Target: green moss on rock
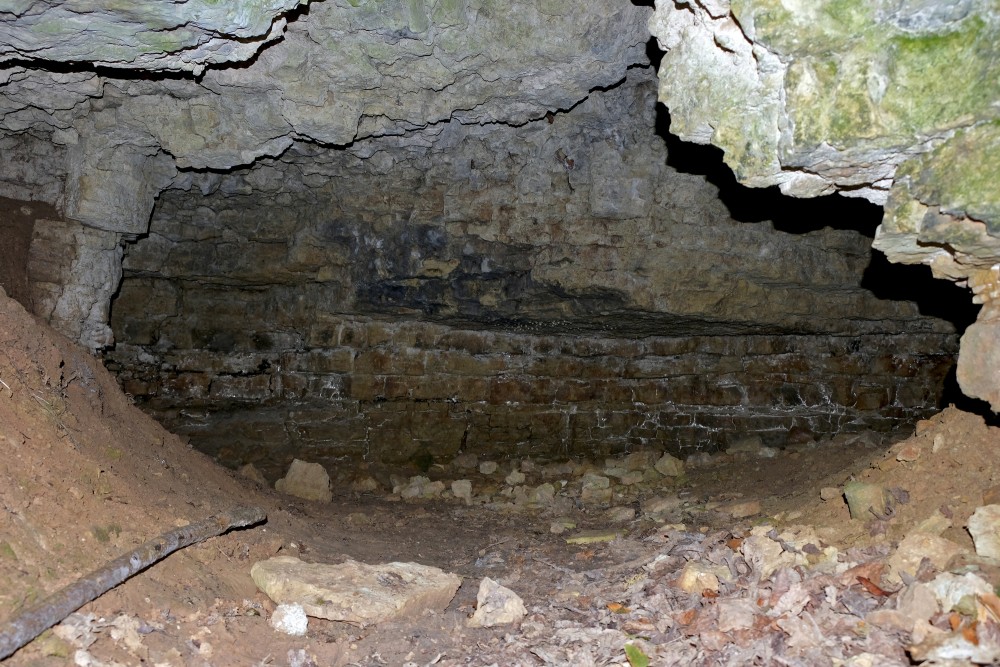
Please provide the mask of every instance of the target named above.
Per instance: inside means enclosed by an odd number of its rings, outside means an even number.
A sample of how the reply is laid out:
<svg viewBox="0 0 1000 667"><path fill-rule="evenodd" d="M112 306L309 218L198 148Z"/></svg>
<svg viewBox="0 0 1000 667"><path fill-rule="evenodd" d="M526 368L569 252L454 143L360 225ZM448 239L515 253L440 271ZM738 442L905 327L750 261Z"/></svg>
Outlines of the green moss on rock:
<svg viewBox="0 0 1000 667"><path fill-rule="evenodd" d="M944 212L985 222L991 234L1000 234L1000 119L959 132L932 151L903 165L898 176L910 178L910 189L914 197L925 202L937 202Z"/></svg>

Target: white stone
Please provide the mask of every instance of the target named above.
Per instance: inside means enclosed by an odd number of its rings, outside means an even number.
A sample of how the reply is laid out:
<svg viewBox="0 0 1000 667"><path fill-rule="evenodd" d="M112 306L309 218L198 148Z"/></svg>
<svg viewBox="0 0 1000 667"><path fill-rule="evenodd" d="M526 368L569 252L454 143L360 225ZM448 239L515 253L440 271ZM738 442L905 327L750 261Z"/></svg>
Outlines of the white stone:
<svg viewBox="0 0 1000 667"><path fill-rule="evenodd" d="M470 480L454 480L451 485L451 489L456 498L463 500L469 506L472 502L472 485Z"/></svg>
<svg viewBox="0 0 1000 667"><path fill-rule="evenodd" d="M479 473L486 475L491 475L497 471L498 467L498 463L491 461L484 461L479 464Z"/></svg>
<svg viewBox="0 0 1000 667"><path fill-rule="evenodd" d="M270 619L270 624L276 630L285 634L296 636L302 636L306 634L308 626L308 618L302 605L298 604L279 604L273 613Z"/></svg>
<svg viewBox="0 0 1000 667"><path fill-rule="evenodd" d="M526 479L525 473L518 471L513 471L505 477L505 482L510 485L513 486L519 485L524 483Z"/></svg>
<svg viewBox="0 0 1000 667"><path fill-rule="evenodd" d="M520 622L527 612L522 600L515 592L486 577L482 581L477 596L477 609L467 623L471 627L490 627L511 624Z"/></svg>
<svg viewBox="0 0 1000 667"><path fill-rule="evenodd" d="M655 520L662 520L668 515L681 507L683 500L675 496L660 496L651 498L643 501L641 506L644 515Z"/></svg>
<svg viewBox="0 0 1000 667"><path fill-rule="evenodd" d="M905 573L911 576L915 574L923 558L928 558L935 568L942 570L946 567L949 561L964 550L961 546L951 541L933 534L921 533L911 533L900 542L896 552L889 557L888 562L890 569L886 579L894 583L902 580L901 574Z"/></svg>
<svg viewBox="0 0 1000 667"><path fill-rule="evenodd" d="M1000 560L1000 505L985 505L977 508L968 521L968 529L973 539L977 554L983 557Z"/></svg>

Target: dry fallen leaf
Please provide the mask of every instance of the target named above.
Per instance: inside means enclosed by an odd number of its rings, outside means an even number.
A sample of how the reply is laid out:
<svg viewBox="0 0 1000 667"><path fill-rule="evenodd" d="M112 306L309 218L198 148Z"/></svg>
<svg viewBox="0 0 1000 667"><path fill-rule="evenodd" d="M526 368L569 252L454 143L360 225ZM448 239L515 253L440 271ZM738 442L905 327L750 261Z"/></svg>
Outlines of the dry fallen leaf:
<svg viewBox="0 0 1000 667"><path fill-rule="evenodd" d="M865 576L858 576L857 581L871 594L875 596L889 597L892 593L886 591L878 586Z"/></svg>
<svg viewBox="0 0 1000 667"><path fill-rule="evenodd" d="M613 613L620 614L625 614L630 612L631 610L623 604L616 602L611 602L607 604L607 608Z"/></svg>
<svg viewBox="0 0 1000 667"><path fill-rule="evenodd" d="M977 646L979 645L979 641L977 629L977 622L973 621L970 625L962 629L962 636L972 644Z"/></svg>
<svg viewBox="0 0 1000 667"><path fill-rule="evenodd" d="M678 624L683 626L691 624L695 619L697 615L697 609L690 609L679 613L676 618Z"/></svg>

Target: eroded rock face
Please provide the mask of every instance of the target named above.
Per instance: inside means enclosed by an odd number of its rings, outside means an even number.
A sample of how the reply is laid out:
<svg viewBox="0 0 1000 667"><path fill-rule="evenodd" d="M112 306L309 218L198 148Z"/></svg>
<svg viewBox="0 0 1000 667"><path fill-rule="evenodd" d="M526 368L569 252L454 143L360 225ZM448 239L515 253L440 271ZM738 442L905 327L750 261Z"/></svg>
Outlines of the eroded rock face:
<svg viewBox="0 0 1000 667"><path fill-rule="evenodd" d="M54 328L91 349L99 349L110 345L114 340L108 323L111 298L120 281L122 273L122 249L119 234L85 227L74 222L36 219L27 265L28 279L31 286L31 302L36 313L46 319Z"/></svg>
<svg viewBox="0 0 1000 667"><path fill-rule="evenodd" d="M259 157L279 155L298 139L342 146L365 136L394 135L452 118L464 123L519 123L580 102L592 88L616 84L630 64L644 60L646 8L625 4L611 8L567 2L508 4L481 0L461 2L318 3L288 27L281 40L260 54L250 66L207 70L201 79L121 77L86 70L55 73L16 65L0 74L4 94L0 132L31 146L36 139L66 147L52 172L67 174L64 187L48 194L69 217L96 227L131 233L143 233L155 197L180 169L224 169L249 164ZM243 17L249 26L261 22L255 16L282 8L254 5L255 15ZM23 182L24 178L5 167L2 181ZM18 30L37 31L27 19L13 24ZM131 67L157 69L140 58ZM171 10L183 15L193 8L180 6ZM87 61L100 65L100 54L95 52ZM129 28L109 17L117 31ZM142 23L141 4L132 19ZM229 33L243 38L242 30L233 26ZM59 28L66 24L50 16ZM1 187L2 194L19 195Z"/></svg>
<svg viewBox="0 0 1000 667"><path fill-rule="evenodd" d="M894 262L929 264L937 277L982 284L984 272L1000 258L998 164L1000 75L1000 14L987 2L823 2L793 5L775 0L660 2L649 27L666 52L660 70L660 99L671 109L672 131L689 140L721 146L739 180L753 186L779 185L786 194L809 197L835 191L885 204L887 210L874 244ZM972 396L996 396L996 381L971 381L982 372L964 373L963 389ZM961 355L960 365L976 364L984 357Z"/></svg>
<svg viewBox="0 0 1000 667"><path fill-rule="evenodd" d="M473 0L430 2L321 2L299 12L296 0L217 5L199 0L177 3L133 3L126 12L114 4L97 0L69 5L26 1L0 20L0 62L8 61L0 73L0 144L6 158L0 168L0 196L47 202L84 227L135 237L146 232L156 197L167 187L187 187L193 177L209 193L221 172L282 154L296 142L344 146L366 137L403 134L453 119L466 124L521 123L577 104L593 89L615 85L631 65L645 60L643 23L650 10L627 3L610 7L559 0L542 4ZM99 66L144 71L144 75L119 74ZM80 276L83 283L103 278Z"/></svg>
<svg viewBox="0 0 1000 667"><path fill-rule="evenodd" d="M240 0L222 3L205 0L185 0L170 3L144 2L117 3L110 0L83 0L71 3L51 2L44 0L19 0L0 17L0 61L18 61L81 62L124 69L201 71L206 65L248 60L265 43L280 37L286 23L283 14L298 6L302 0Z"/></svg>
<svg viewBox="0 0 1000 667"><path fill-rule="evenodd" d="M672 130L685 139L721 146L738 179L752 186L780 185L787 194L813 196L836 191L884 203L898 166L952 139L957 129L970 129L997 115L993 102L1000 94L997 72L998 18L990 4L971 1L941 4L913 2L823 2L794 7L776 0L709 1L685 3L660 2L649 28L666 51L661 67L661 100L672 110Z"/></svg>
<svg viewBox="0 0 1000 667"><path fill-rule="evenodd" d="M271 292L267 301L294 300L298 311L416 316L456 324L503 324L521 330L649 335L764 333L862 333L949 330L942 322L921 317L911 302L881 300L859 284L870 260L867 238L855 231L827 229L800 235L776 233L772 225L736 222L705 179L669 168L666 145L655 133L654 89L647 70L635 69L622 87L592 96L574 110L516 128L445 123L401 137L370 138L338 151L297 143L279 160L266 160L223 177L191 175L188 191L170 190L163 195L148 236L129 250L129 274L161 281L157 290L241 286ZM198 344L190 336L206 326L174 318L159 335L182 347Z"/></svg>
<svg viewBox="0 0 1000 667"><path fill-rule="evenodd" d="M77 262L58 266L61 285L45 303L77 305L64 315L54 306L44 313L87 345L100 348L111 341L99 325L116 285L121 243L130 243L126 280L113 312L121 346L112 360L143 401L201 401L204 408L296 399L303 415L270 417L279 442L360 442L329 422L344 417L369 440L382 404L403 453L434 438L458 445L479 428L496 447L661 441L683 432L679 447L718 447L723 425L698 421L737 406L756 428L778 432L800 421L825 432L870 426L882 408L892 412L882 427L907 421L930 409L954 341L952 329L908 303L881 301L859 285L869 260L866 237L848 229L824 228L793 238L776 233L770 224L735 221L703 178L670 170L656 126L646 53L648 8L629 3L349 0L315 3L304 9L276 0L225 16L194 0L167 8L139 4L125 16L96 1L77 8L95 22L94 34L58 40L67 19L61 6L26 2L15 20L2 23L14 45L0 79L0 147L19 159L0 163L0 195L48 201L65 215L50 235L36 223L39 258L70 237ZM717 127L750 140L739 174L756 175L755 149L792 128L777 116L782 95L771 94L785 64L738 42L729 25L712 36L737 72L751 55L761 70L736 87L760 100L772 119L744 137L738 126ZM844 167L869 150L845 149L832 168L814 146L799 156L816 173L782 182L786 189L819 193L847 184L863 195L885 187L886 166L877 155L863 178ZM721 106L697 76L686 95ZM870 361L880 366L871 385L854 381ZM793 381L771 372L795 353ZM161 31L159 47L137 23ZM67 64L34 68L34 57ZM518 333L509 350L495 337ZM96 65L139 69L128 76ZM590 345L607 360L594 368ZM704 349L707 370L691 355ZM657 351L685 349L676 360ZM761 35L774 27L758 16ZM712 22L729 10L711 7ZM339 401L332 419L327 399Z"/></svg>
<svg viewBox="0 0 1000 667"><path fill-rule="evenodd" d="M128 247L124 281L112 313L118 348L109 356L130 394L165 422L229 464L253 460L270 472L291 451L322 459L345 455L402 462L423 452L545 455L624 451L643 443L682 452L723 447L730 433L760 433L770 444L785 445L789 429L799 426L818 436L860 429L890 430L929 414L954 351L955 337L949 324L921 314L914 303L880 299L860 285L871 260L868 237L854 230L823 228L804 234L780 233L771 222L747 223L733 219L712 183L669 167L667 145L655 132L655 83L649 69L633 68L623 85L592 95L572 110L516 127L443 123L400 137L368 138L341 150L296 144L281 156L223 176L203 175L163 194L146 237Z"/></svg>

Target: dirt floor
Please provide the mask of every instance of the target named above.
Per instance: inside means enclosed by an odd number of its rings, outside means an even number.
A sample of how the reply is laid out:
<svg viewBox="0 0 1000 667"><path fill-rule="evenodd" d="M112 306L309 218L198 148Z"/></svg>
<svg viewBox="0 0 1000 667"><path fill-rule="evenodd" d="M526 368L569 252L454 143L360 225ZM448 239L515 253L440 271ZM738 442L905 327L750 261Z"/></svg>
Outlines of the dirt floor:
<svg viewBox="0 0 1000 667"><path fill-rule="evenodd" d="M648 665L987 664L1000 658L996 562L977 555L965 523L978 506L1000 502L1000 432L974 416L951 408L891 442L866 433L774 452L748 438L736 452L690 458L683 470L652 471L660 452L641 452L613 461L499 461L495 473L471 456L419 470L391 470L327 462L335 497L330 504L289 497L222 467L186 445L132 406L99 362L42 325L0 293L0 618L12 618L21 610L152 537L236 506L257 506L267 513L267 522L182 549L107 593L9 658L10 665ZM462 576L463 584L447 608L365 627L312 618L304 638L279 633L268 622L275 605L257 589L249 574L254 562L287 553L313 563L414 561ZM491 628L469 627L482 578L490 577L520 595L528 612L520 622ZM852 520L842 490L852 480L882 489L886 504ZM943 577L964 577L972 592L951 605L926 597ZM450 491L454 480L470 480L472 495L465 501Z"/></svg>

